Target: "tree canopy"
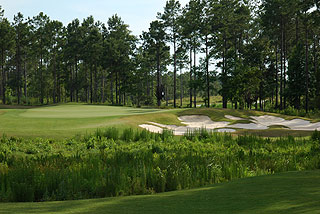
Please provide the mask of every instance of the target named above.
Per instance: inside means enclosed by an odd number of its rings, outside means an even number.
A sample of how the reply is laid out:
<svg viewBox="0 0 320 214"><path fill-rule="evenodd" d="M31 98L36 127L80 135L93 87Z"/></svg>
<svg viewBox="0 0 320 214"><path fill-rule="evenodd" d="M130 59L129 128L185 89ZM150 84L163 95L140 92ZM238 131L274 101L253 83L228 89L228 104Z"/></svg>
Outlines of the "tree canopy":
<svg viewBox="0 0 320 214"><path fill-rule="evenodd" d="M43 13L27 19L20 12L15 16L11 24L4 15L4 11L0 5L0 96L2 104L43 104L65 102L107 103L117 105L155 105L160 106L172 100L172 106L177 107L177 98L185 98L189 97L190 101L189 107L197 107L197 97L203 97L208 108L213 104L209 97L218 93L222 96L223 108L227 108L229 102L234 108L283 109L290 107L307 111L320 108L320 84L319 53L320 13L319 2L312 0L305 1L293 0L289 1L279 0L246 1L238 0L191 0L183 8L178 0L168 0L148 29L139 36L132 35L128 25L116 14L109 18L107 23L103 23L90 16L81 21L76 18L66 26Z"/></svg>

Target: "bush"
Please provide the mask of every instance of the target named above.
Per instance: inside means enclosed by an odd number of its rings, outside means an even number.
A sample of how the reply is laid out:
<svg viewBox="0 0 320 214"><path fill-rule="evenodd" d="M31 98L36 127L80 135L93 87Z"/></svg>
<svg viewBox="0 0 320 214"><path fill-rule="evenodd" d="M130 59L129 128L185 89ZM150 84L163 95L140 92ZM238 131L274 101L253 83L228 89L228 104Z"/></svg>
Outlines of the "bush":
<svg viewBox="0 0 320 214"><path fill-rule="evenodd" d="M97 133L78 139L69 139L64 141L36 139L2 138L0 142L0 201L40 201L80 199L113 196L142 194L190 188L246 177L295 170L308 170L320 168L320 163L319 146L319 132L315 132L310 140L290 138L268 139L252 136L241 136L234 138L229 134L212 133L201 130L180 138L174 137L170 131L165 131L161 134L150 133L145 130L141 131L129 129L124 130L121 136L117 129L111 129L97 130Z"/></svg>
<svg viewBox="0 0 320 214"><path fill-rule="evenodd" d="M318 141L320 144L320 132L316 130L312 133L311 139L315 141Z"/></svg>

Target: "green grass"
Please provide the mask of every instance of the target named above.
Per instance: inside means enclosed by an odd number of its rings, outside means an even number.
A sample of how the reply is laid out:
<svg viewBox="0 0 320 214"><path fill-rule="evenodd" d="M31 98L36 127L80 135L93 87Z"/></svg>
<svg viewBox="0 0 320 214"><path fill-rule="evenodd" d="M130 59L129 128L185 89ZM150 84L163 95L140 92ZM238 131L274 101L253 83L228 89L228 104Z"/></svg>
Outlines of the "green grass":
<svg viewBox="0 0 320 214"><path fill-rule="evenodd" d="M209 186L202 188L151 195L110 198L89 200L68 201L60 202L30 203L2 203L0 207L0 213L4 213L8 214L13 213L39 213L43 214L56 213L98 213L198 213L214 213L261 214L288 213L292 214L303 213L308 214L319 213L320 207L320 170L315 171L291 172L265 176L245 178L226 183Z"/></svg>
<svg viewBox="0 0 320 214"><path fill-rule="evenodd" d="M9 136L55 138L67 138L79 134L91 133L98 128L110 127L110 126L122 129L131 127L136 128L141 124L150 121L168 125L183 125L177 118L177 116L188 115L207 115L214 121L227 121L233 123L248 123L250 116L272 115L288 119L293 119L297 117L283 115L258 111L252 111L216 108L178 109L173 109L167 110L161 109L139 108L121 107L97 105L74 104L67 104L48 106L27 107L23 106L6 106L0 105L0 135L5 134ZM272 127L268 131L238 130L236 134L252 133L257 135L269 137L276 136L285 136L289 134L295 136L308 136L311 132L286 130L279 127ZM225 118L225 114L244 118L247 120L241 121L233 121ZM314 118L313 122L317 121Z"/></svg>
<svg viewBox="0 0 320 214"><path fill-rule="evenodd" d="M122 118L134 115L151 115L157 113L171 112L172 110L149 109L139 108L122 107L75 104L64 104L54 106L40 107L26 108L6 106L0 106L0 135L5 134L9 136L32 137L59 138L71 137L77 134L83 134L87 132L91 132L99 128L109 126L113 126L121 128L132 127L144 121L140 121L138 116L134 122L127 123Z"/></svg>

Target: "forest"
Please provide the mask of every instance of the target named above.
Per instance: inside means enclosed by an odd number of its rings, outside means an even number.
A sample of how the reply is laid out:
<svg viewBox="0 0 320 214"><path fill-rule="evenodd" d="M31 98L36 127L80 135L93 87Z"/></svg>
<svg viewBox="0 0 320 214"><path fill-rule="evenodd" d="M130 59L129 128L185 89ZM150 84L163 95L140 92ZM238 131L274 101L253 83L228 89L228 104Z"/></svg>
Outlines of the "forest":
<svg viewBox="0 0 320 214"><path fill-rule="evenodd" d="M11 22L5 16L5 8L0 8L0 96L2 104L36 105L69 102L102 103L117 105L152 106L170 105L182 108L182 99L188 99L188 107L197 107L197 98L202 97L207 107L214 105L210 97L219 94L222 98L222 107L227 108L229 102L236 109L254 108L262 110L266 108L283 110L289 108L301 110L306 112L320 109L320 79L319 62L320 2L312 0L265 0L259 1L247 0L192 0L184 7L176 0L168 0L148 29L138 36L133 35L128 26L119 15L112 15L105 24L90 16L82 21L75 19L65 27L59 20L51 20L49 16L43 13L27 18L19 12Z"/></svg>

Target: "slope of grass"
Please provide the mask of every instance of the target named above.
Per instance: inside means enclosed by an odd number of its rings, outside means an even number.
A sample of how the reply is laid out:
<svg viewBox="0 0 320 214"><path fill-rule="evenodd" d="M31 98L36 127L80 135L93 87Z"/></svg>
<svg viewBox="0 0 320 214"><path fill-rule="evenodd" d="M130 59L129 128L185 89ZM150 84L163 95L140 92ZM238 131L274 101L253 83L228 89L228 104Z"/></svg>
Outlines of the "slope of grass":
<svg viewBox="0 0 320 214"><path fill-rule="evenodd" d="M308 214L319 213L320 207L320 170L316 171L291 172L265 176L247 178L201 188L182 191L178 191L152 195L110 198L89 200L37 203L4 203L0 204L0 213L4 213L8 214L13 213L40 213L44 214L51 213L98 213L186 213L228 213L247 214L288 213L292 214L303 213Z"/></svg>
<svg viewBox="0 0 320 214"><path fill-rule="evenodd" d="M9 136L33 137L58 138L71 137L77 134L83 134L87 132L90 132L98 128L109 126L113 126L121 128L127 127L131 124L124 124L121 118L132 115L152 114L170 112L171 110L148 109L138 108L90 105L76 104L64 104L54 106L27 108L21 108L6 106L1 106L0 113L0 135L5 134ZM136 125L142 121L136 120Z"/></svg>

